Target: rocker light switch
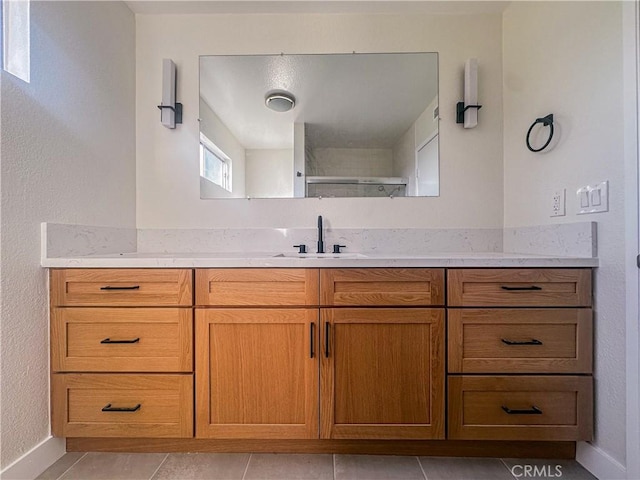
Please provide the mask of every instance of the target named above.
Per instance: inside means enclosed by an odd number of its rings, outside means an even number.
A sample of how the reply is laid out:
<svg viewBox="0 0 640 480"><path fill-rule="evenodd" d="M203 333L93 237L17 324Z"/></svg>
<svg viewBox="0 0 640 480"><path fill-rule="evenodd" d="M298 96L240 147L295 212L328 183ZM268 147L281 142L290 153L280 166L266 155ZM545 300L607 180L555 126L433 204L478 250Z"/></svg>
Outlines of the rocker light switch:
<svg viewBox="0 0 640 480"><path fill-rule="evenodd" d="M589 205L589 192L588 187L584 187L579 189L578 189L577 193L579 205L580 209L588 209ZM584 212L581 211L580 213L587 213L586 211Z"/></svg>
<svg viewBox="0 0 640 480"><path fill-rule="evenodd" d="M608 210L608 180L597 184L584 186L577 190L577 196L579 208L577 214L585 214L607 212Z"/></svg>

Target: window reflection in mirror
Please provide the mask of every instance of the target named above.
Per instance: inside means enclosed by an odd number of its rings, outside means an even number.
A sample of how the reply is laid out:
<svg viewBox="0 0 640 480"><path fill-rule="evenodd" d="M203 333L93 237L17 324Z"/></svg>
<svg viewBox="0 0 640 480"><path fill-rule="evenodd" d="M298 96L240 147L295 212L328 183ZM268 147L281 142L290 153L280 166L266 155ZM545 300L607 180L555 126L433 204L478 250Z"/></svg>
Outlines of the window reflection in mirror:
<svg viewBox="0 0 640 480"><path fill-rule="evenodd" d="M214 184L228 192L232 192L231 180L231 161L228 156L223 153L211 140L202 133L200 135L200 176L205 180Z"/></svg>
<svg viewBox="0 0 640 480"><path fill-rule="evenodd" d="M200 181L202 198L373 197L439 196L438 117L438 53L387 53L375 54L200 56Z"/></svg>

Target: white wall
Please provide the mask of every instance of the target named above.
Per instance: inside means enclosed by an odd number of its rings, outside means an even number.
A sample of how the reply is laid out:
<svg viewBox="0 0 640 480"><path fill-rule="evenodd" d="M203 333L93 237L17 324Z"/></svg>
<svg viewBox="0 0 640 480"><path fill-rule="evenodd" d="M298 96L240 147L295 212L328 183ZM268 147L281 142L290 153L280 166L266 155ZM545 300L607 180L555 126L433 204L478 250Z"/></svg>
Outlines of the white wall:
<svg viewBox="0 0 640 480"><path fill-rule="evenodd" d="M262 15L236 14L232 15L136 15L137 149L137 223L140 228L290 227L313 227L317 214L324 214L332 227L501 227L503 218L502 163L502 73L501 15L360 15L284 14ZM439 51L441 156L441 198L256 200L200 200L198 173L198 56L204 54L313 53L354 52L394 52ZM480 60L480 100L483 104L478 128L466 131L455 123L455 103L462 99L464 60L473 56ZM178 66L178 100L184 104L184 122L174 132L160 126L157 107L161 93L161 58L172 58Z"/></svg>
<svg viewBox="0 0 640 480"><path fill-rule="evenodd" d="M640 271L637 267L636 258L640 249L640 156L639 152L640 128L640 114L638 110L640 67L640 2L624 2L623 7L623 56L625 84L624 93L625 115L625 216L626 238L626 290L627 294L626 311L626 380L627 396L626 401L627 415L626 448L627 456L625 465L627 478L640 478L640 401Z"/></svg>
<svg viewBox="0 0 640 480"><path fill-rule="evenodd" d="M294 191L294 178L292 173L294 168L293 149L246 149L246 195L252 198L286 198L293 197Z"/></svg>
<svg viewBox="0 0 640 480"><path fill-rule="evenodd" d="M600 265L595 274L595 400L596 416L594 445L619 462L625 465L625 327L624 238L623 119L622 6L620 2L513 2L504 13L504 91L505 227L594 220L598 222L598 254ZM576 216L577 209L575 191L579 186L610 180L609 213ZM555 147L539 154L530 153L525 146L525 134L534 119L554 113L558 141ZM549 218L551 189L567 188L567 217Z"/></svg>
<svg viewBox="0 0 640 480"><path fill-rule="evenodd" d="M1 281L2 299L0 323L2 340L1 359L1 469L7 466L49 436L48 306L47 271L40 267L40 221L135 227L134 44L134 15L123 2L31 2L31 84L26 84L3 71L1 86L2 127L0 141L2 153L1 176Z"/></svg>

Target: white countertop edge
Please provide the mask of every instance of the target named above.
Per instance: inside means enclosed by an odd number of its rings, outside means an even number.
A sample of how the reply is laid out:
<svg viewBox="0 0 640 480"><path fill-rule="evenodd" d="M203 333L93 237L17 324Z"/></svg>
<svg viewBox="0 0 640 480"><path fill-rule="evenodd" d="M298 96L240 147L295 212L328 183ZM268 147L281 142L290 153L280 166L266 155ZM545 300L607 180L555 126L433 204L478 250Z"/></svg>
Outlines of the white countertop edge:
<svg viewBox="0 0 640 480"><path fill-rule="evenodd" d="M399 267L409 268L426 267L553 267L557 268L568 267L598 267L598 258L560 257L493 253L489 254L458 254L440 254L432 256L399 256L395 258L391 255L384 256L380 254L366 258L299 258L241 257L199 256L190 255L186 256L170 256L164 255L155 257L148 254L138 257L130 255L121 257L113 256L92 256L68 258L43 258L40 266L48 268L354 268Z"/></svg>

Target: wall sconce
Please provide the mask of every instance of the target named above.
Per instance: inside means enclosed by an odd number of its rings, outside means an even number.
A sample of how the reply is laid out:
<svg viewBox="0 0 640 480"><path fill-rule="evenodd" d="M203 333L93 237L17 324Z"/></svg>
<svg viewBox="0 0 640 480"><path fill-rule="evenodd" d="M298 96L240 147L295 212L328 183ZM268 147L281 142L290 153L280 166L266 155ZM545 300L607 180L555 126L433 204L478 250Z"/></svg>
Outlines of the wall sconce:
<svg viewBox="0 0 640 480"><path fill-rule="evenodd" d="M161 124L170 129L175 129L177 124L182 124L182 103L176 103L177 77L175 63L169 59L163 59L162 88L162 104L157 106L161 111Z"/></svg>
<svg viewBox="0 0 640 480"><path fill-rule="evenodd" d="M456 104L456 123L464 123L463 128L473 128L477 126L478 116L478 111L482 106L477 104L478 102L478 62L476 58L471 58L466 61L465 66L464 97L464 101Z"/></svg>

